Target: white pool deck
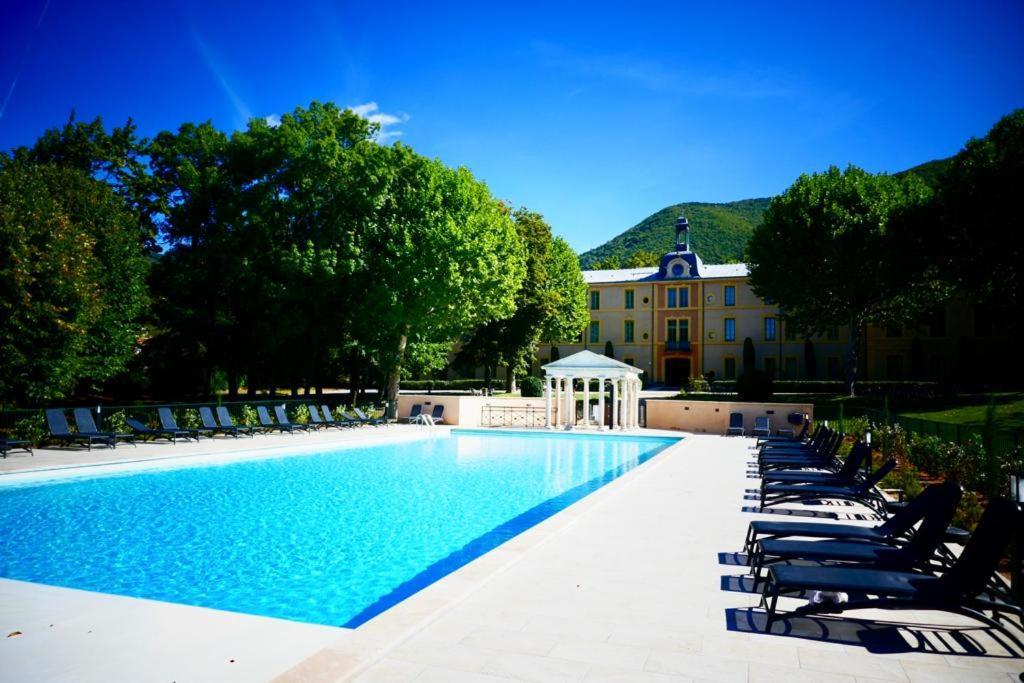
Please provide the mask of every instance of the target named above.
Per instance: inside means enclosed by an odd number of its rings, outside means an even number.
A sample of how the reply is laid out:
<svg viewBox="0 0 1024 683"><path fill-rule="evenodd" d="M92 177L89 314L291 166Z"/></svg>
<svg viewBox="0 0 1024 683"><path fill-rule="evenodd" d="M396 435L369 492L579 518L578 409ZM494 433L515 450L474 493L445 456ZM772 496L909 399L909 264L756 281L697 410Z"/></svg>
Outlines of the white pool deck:
<svg viewBox="0 0 1024 683"><path fill-rule="evenodd" d="M740 549L747 522L760 516L743 511L745 490L757 483L747 475L750 439L695 435L357 628L348 630L0 579L0 681L651 681L1016 681L1024 665L978 624L940 613L859 612L851 617L804 619L777 624L772 635L757 632L756 595L731 590L746 568L728 564L728 554ZM35 458L16 453L0 463L0 482L29 477L62 476L68 467L167 458L223 459L256 450L355 440L401 438L427 428L393 426L309 435L206 440L201 443L85 451L37 451Z"/></svg>

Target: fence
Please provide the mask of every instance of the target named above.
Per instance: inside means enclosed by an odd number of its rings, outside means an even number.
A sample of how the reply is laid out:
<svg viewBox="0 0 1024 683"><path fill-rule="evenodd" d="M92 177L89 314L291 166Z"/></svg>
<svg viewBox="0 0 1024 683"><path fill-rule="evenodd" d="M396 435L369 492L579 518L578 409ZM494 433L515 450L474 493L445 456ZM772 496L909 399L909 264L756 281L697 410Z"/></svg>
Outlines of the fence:
<svg viewBox="0 0 1024 683"><path fill-rule="evenodd" d="M970 426L893 414L888 417L891 423L900 425L906 432L937 437L953 443L962 444L969 440L981 443L983 436L983 428L979 426ZM993 436L993 448L998 455L1006 454L1024 444L1024 431L996 430ZM884 411L869 409L864 414L875 424L883 424L885 420Z"/></svg>
<svg viewBox="0 0 1024 683"><path fill-rule="evenodd" d="M481 426L490 427L546 427L546 409L542 407L530 406L512 406L486 405L481 408ZM552 420L556 419L557 407L552 405Z"/></svg>

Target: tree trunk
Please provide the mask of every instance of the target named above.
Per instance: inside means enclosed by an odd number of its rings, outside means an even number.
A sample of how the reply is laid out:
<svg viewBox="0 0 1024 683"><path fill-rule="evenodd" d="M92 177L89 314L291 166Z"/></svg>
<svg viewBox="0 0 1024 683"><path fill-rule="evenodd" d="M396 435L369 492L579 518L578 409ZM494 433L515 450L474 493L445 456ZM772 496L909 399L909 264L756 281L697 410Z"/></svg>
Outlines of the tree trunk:
<svg viewBox="0 0 1024 683"><path fill-rule="evenodd" d="M511 393L516 392L516 379L511 364L506 367L506 373L507 373L505 386L506 392Z"/></svg>
<svg viewBox="0 0 1024 683"><path fill-rule="evenodd" d="M407 336L409 327L407 324L399 338L396 350L394 361L388 373L386 384L386 399L392 406L396 405L400 387L400 375L408 340Z"/></svg>
<svg viewBox="0 0 1024 683"><path fill-rule="evenodd" d="M861 342L864 330L863 319L859 316L853 316L851 319L847 351L847 392L850 397L855 396L856 384L858 378Z"/></svg>
<svg viewBox="0 0 1024 683"><path fill-rule="evenodd" d="M229 368L227 371L228 391L230 400L237 400L239 395L238 374L234 369Z"/></svg>

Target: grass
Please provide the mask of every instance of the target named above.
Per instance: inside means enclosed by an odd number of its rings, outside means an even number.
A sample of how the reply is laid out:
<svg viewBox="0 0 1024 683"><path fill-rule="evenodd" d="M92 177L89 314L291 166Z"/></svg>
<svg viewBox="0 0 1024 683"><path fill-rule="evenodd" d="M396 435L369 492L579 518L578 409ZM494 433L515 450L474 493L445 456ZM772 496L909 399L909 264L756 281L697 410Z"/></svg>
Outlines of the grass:
<svg viewBox="0 0 1024 683"><path fill-rule="evenodd" d="M901 414L911 417L970 427L979 427L984 426L989 399L996 402L996 428L1000 430L1013 431L1024 431L1024 392L1007 392L973 397L963 404L947 408L907 412L901 412Z"/></svg>

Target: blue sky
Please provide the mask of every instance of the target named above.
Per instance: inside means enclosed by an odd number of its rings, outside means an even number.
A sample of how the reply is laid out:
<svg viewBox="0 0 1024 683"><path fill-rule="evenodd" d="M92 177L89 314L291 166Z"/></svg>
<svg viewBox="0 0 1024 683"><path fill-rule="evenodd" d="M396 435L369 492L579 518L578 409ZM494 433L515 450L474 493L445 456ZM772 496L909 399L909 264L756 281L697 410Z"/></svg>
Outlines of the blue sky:
<svg viewBox="0 0 1024 683"><path fill-rule="evenodd" d="M999 117L1024 104L1024 2L752 3L713 9L714 3L432 3L94 2L29 0L0 5L0 149L32 142L45 128L61 124L73 107L83 119L101 114L109 125L132 116L147 136L189 120L210 120L223 129L241 128L248 116L274 116L315 99L334 101L385 121L387 136L453 165L466 165L502 199L540 211L578 251L600 244L663 206L680 201L724 201L779 193L801 173L852 162L873 171L895 171L956 152L967 138L984 134Z"/></svg>

